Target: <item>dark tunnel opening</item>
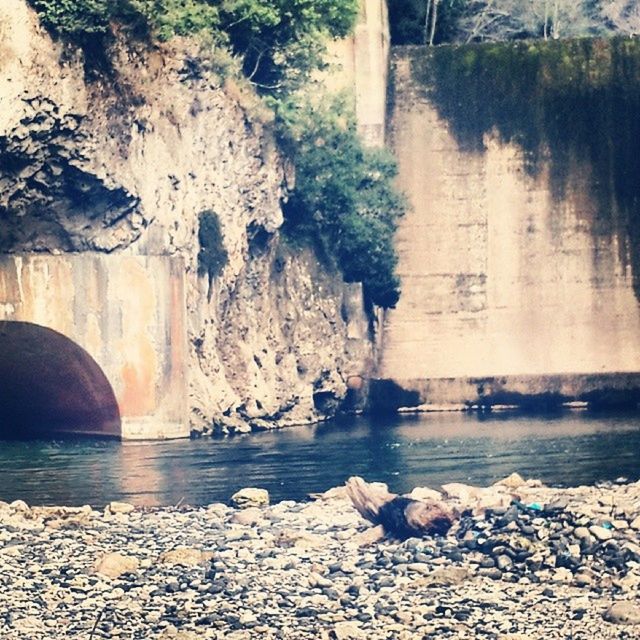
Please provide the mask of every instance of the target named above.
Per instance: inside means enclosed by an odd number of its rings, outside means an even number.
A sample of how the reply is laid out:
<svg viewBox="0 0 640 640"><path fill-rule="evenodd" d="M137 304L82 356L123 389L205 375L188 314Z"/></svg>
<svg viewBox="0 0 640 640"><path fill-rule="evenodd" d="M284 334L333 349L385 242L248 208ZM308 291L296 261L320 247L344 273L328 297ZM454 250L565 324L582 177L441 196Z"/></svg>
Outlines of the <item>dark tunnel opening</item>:
<svg viewBox="0 0 640 640"><path fill-rule="evenodd" d="M0 439L17 439L64 434L117 437L121 435L120 413L114 392L102 369L84 349L60 333L42 326L26 322L0 321Z"/></svg>

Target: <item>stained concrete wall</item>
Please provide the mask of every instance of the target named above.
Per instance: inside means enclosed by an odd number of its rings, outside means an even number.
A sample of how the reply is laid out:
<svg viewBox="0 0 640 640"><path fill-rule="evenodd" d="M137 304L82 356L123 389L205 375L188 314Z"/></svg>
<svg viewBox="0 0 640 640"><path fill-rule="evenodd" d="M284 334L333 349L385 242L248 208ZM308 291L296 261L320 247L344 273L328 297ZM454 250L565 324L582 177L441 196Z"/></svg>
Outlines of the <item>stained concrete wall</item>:
<svg viewBox="0 0 640 640"><path fill-rule="evenodd" d="M329 44L329 61L332 66L329 73L324 76L325 83L330 91L347 90L353 92L358 130L368 146L380 146L384 144L386 121L386 104L390 43L388 12L386 0L361 0L359 17L353 35L347 38Z"/></svg>
<svg viewBox="0 0 640 640"><path fill-rule="evenodd" d="M403 292L398 307L386 315L379 378L413 380L499 376L538 376L640 371L640 309L633 290L628 258L616 235L601 233L594 222L596 204L589 198L591 174L584 164L570 167L564 198L553 197L548 180L549 166L543 165L537 177L526 173L520 148L500 143L494 136L485 137L485 152L463 152L422 89L415 86L408 59L399 54L394 65L395 96L390 126L392 145L399 162L399 182L410 198L412 209L402 221L397 239ZM431 395L428 401L452 400Z"/></svg>
<svg viewBox="0 0 640 640"><path fill-rule="evenodd" d="M0 256L0 320L32 322L57 331L84 348L100 366L114 389L121 415L123 438L155 438L189 436L187 393L184 264L176 257L110 255L85 253L55 255L33 254Z"/></svg>

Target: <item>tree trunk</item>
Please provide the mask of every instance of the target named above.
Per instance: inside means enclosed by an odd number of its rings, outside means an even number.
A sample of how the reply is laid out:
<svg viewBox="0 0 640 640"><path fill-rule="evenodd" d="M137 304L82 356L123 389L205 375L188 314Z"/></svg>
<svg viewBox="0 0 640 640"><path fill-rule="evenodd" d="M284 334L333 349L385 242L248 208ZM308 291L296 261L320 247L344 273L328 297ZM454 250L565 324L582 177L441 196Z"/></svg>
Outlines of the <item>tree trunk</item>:
<svg viewBox="0 0 640 640"><path fill-rule="evenodd" d="M400 539L406 539L412 537L421 537L425 535L445 535L453 523L456 514L442 502L415 500L390 493L384 488L367 483L361 477L351 477L346 484L347 492L354 506L362 516L374 524L383 526L386 533Z"/></svg>
<svg viewBox="0 0 640 640"><path fill-rule="evenodd" d="M559 18L559 0L555 0L554 5L554 11L552 29L552 35L553 39L557 39L560 37Z"/></svg>
<svg viewBox="0 0 640 640"><path fill-rule="evenodd" d="M423 40L425 45L429 43L429 19L431 11L432 0L427 0L426 9L425 19L424 24L424 36Z"/></svg>
<svg viewBox="0 0 640 640"><path fill-rule="evenodd" d="M544 40L548 40L548 36L549 8L549 0L545 0L544 11L544 17L543 34Z"/></svg>
<svg viewBox="0 0 640 640"><path fill-rule="evenodd" d="M433 47L433 42L435 33L437 18L438 4L439 0L433 0L433 5L431 23L431 28L429 40L429 45Z"/></svg>

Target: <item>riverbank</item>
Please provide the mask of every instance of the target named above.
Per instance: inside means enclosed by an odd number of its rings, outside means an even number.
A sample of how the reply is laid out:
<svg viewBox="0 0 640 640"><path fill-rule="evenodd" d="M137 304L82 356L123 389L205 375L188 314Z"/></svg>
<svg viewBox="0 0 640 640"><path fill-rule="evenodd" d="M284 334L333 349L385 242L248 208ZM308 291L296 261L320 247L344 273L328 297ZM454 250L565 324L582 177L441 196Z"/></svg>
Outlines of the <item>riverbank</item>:
<svg viewBox="0 0 640 640"><path fill-rule="evenodd" d="M282 502L269 506L251 506L251 499L242 508L216 504L201 508L138 509L116 502L101 512L87 508L30 508L22 502L0 503L0 636L5 640L54 640L66 638L196 639L349 639L480 638L507 640L566 638L630 639L640 637L640 483L552 490L514 476L485 490L458 484L445 486L448 502L465 513L444 539L374 540L376 531L358 515L339 487L310 502ZM415 490L418 497L432 495L427 491Z"/></svg>

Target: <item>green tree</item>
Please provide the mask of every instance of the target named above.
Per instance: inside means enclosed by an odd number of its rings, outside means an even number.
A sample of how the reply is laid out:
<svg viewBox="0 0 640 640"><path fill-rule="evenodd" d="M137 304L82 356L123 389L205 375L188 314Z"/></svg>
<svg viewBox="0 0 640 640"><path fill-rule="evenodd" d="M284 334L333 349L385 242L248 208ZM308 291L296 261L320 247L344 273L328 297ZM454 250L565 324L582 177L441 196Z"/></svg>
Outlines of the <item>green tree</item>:
<svg viewBox="0 0 640 640"><path fill-rule="evenodd" d="M346 36L353 27L358 11L358 0L223 0L220 7L222 29L227 33L234 52L242 56L244 73L263 92L279 95L292 92L304 84L312 71L323 66L322 57L326 49L325 43L328 39Z"/></svg>
<svg viewBox="0 0 640 640"><path fill-rule="evenodd" d="M114 4L119 5L117 15L121 22L135 26L137 24L147 29L151 36L163 41L167 41L175 36L187 36L206 31L217 36L216 41L226 40L219 31L220 25L219 8L215 4L202 0L116 0Z"/></svg>
<svg viewBox="0 0 640 640"><path fill-rule="evenodd" d="M82 37L86 35L103 34L109 31L111 20L114 14L114 3L107 0L31 0L31 4L39 13L41 22L48 28L60 35L73 38Z"/></svg>
<svg viewBox="0 0 640 640"><path fill-rule="evenodd" d="M396 170L395 162L388 151L365 149L356 131L354 118L344 114L349 112L344 101L337 100L319 104L308 101L301 106L291 101L284 103L278 113L279 129L282 143L291 155L296 167L295 189L285 207L285 231L289 236L313 240L323 255L331 259L342 270L345 280L363 283L365 293L370 301L382 307L394 307L399 297L399 281L394 272L397 262L393 239L398 219L406 210L406 202L393 186Z"/></svg>

